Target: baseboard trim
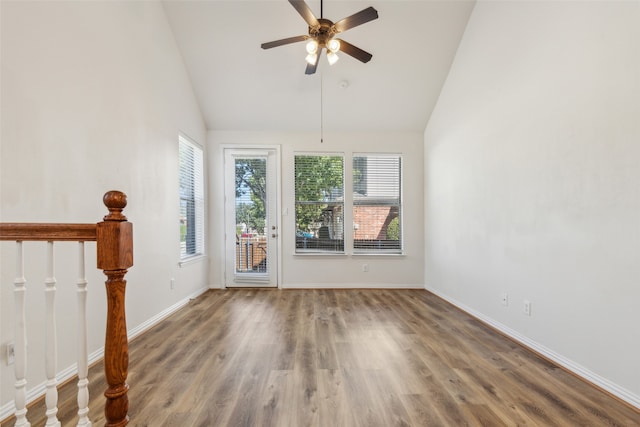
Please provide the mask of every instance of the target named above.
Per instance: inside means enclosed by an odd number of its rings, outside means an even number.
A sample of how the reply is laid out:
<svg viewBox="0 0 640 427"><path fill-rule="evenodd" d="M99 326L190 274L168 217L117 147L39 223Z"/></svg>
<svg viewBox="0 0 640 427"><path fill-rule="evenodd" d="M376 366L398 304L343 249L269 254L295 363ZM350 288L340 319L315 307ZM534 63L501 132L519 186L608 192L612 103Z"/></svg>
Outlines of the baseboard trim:
<svg viewBox="0 0 640 427"><path fill-rule="evenodd" d="M425 287L425 289L430 292L480 321L498 332L565 370L598 388L604 392L630 406L636 410L640 410L640 396L636 395L628 390L599 375L598 375L581 365L548 348L501 323L436 290Z"/></svg>
<svg viewBox="0 0 640 427"><path fill-rule="evenodd" d="M209 290L209 288L202 288L171 306L134 328L128 331L128 336L129 340L132 340L160 322L187 304L192 300Z"/></svg>
<svg viewBox="0 0 640 427"><path fill-rule="evenodd" d="M277 287L280 289L424 289L423 284L386 284L358 283L295 283L291 284L282 284ZM226 289L225 285L211 284L209 289Z"/></svg>
<svg viewBox="0 0 640 427"><path fill-rule="evenodd" d="M424 289L424 286L419 284L386 284L358 283L298 283L296 284L286 284L281 286L282 289Z"/></svg>
<svg viewBox="0 0 640 427"><path fill-rule="evenodd" d="M128 331L128 340L132 340L157 324L205 292L210 288L202 288L164 310L136 327ZM43 382L26 391L27 406L45 395L46 389L46 382ZM56 376L57 384L62 384L72 379L77 373L77 362L59 372ZM0 423L3 423L15 413L15 403L13 400L0 407ZM102 347L88 355L88 362L90 366L100 361L104 356L104 347Z"/></svg>

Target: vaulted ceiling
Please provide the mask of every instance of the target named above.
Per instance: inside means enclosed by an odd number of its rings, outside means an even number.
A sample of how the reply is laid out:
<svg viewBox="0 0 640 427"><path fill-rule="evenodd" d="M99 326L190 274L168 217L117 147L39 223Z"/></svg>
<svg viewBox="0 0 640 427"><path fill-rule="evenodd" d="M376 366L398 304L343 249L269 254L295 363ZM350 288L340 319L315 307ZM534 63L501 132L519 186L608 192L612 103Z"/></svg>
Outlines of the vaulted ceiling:
<svg viewBox="0 0 640 427"><path fill-rule="evenodd" d="M373 54L373 59L366 65L344 54L335 65L329 66L325 57L321 58L316 75L305 75L305 43L297 43L266 50L260 48L261 43L307 33L307 24L287 0L234 1L206 0L199 1L165 0L164 7L191 80L208 129L214 130L285 131L313 131L320 127L322 104L322 120L325 131L423 131L439 95L476 0L349 1L343 0L324 1L323 16L335 22L372 5L379 12L379 19L341 33L341 38ZM308 4L316 16L320 18L320 0L307 0Z"/></svg>

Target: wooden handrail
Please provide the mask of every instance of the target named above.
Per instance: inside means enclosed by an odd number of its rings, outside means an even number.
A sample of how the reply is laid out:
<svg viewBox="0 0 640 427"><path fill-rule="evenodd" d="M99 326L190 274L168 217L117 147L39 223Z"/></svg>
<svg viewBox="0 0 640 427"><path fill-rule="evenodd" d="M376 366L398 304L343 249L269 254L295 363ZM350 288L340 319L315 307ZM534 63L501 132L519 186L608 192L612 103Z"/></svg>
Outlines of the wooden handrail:
<svg viewBox="0 0 640 427"><path fill-rule="evenodd" d="M77 224L55 223L0 223L0 240L7 241L96 241L96 224Z"/></svg>
<svg viewBox="0 0 640 427"><path fill-rule="evenodd" d="M107 325L105 338L104 367L108 387L104 394L106 398L105 409L106 427L125 427L128 423L128 386L126 382L128 374L128 342L125 312L125 295L126 281L124 277L133 263L133 234L132 225L122 213L127 204L126 194L118 191L109 191L103 196L103 201L109 212L99 224L34 223L0 223L0 240L21 242L26 241L96 241L97 259L97 268L102 269L107 278L105 283L107 296Z"/></svg>

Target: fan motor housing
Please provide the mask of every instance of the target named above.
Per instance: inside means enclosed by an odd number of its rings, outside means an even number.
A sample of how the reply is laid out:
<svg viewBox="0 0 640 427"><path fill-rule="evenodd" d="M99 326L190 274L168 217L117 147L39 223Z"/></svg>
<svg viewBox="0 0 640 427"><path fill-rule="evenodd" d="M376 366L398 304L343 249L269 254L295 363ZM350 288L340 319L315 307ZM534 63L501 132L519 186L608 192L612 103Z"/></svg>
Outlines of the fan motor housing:
<svg viewBox="0 0 640 427"><path fill-rule="evenodd" d="M318 42L319 46L326 46L327 42L332 39L334 35L338 33L336 30L333 22L327 19L318 18L319 25L309 27L309 35Z"/></svg>

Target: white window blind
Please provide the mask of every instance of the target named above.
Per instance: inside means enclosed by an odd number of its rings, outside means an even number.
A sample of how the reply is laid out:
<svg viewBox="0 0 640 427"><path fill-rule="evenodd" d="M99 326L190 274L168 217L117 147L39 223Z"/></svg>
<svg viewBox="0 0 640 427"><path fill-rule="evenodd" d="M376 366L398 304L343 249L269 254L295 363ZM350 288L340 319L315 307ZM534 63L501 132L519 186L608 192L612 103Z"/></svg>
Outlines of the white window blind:
<svg viewBox="0 0 640 427"><path fill-rule="evenodd" d="M401 215L402 211L401 188L401 157L397 155L375 154L353 154L353 235L354 253L402 253L402 230Z"/></svg>
<svg viewBox="0 0 640 427"><path fill-rule="evenodd" d="M180 202L180 254L181 260L195 256L204 255L204 176L203 151L200 146L183 136L179 136L179 180Z"/></svg>
<svg viewBox="0 0 640 427"><path fill-rule="evenodd" d="M301 155L295 155L294 165L295 175L296 253L321 252L344 253L344 159L342 155Z"/></svg>

